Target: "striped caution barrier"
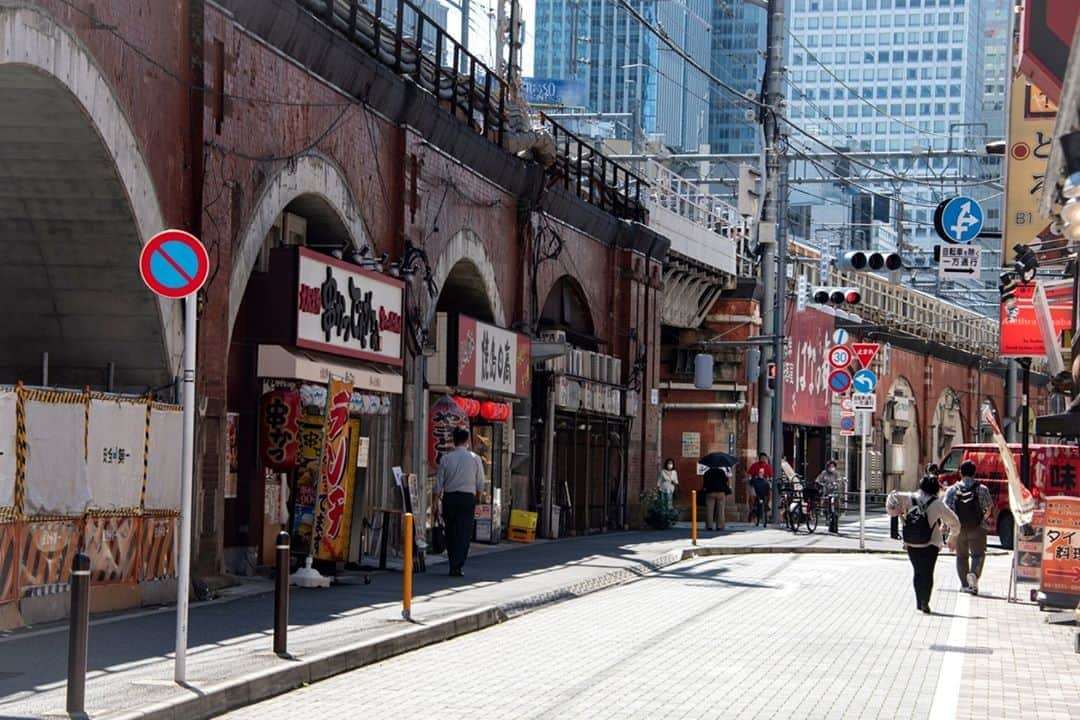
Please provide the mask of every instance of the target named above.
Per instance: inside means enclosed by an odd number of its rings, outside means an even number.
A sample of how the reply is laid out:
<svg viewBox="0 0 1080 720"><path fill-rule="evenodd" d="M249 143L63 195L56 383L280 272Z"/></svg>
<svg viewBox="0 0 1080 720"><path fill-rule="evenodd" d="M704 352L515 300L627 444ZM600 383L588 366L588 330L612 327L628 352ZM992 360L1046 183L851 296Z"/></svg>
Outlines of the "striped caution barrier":
<svg viewBox="0 0 1080 720"><path fill-rule="evenodd" d="M19 560L18 543L20 528L17 523L0 523L0 604L13 601L18 598L18 564Z"/></svg>
<svg viewBox="0 0 1080 720"><path fill-rule="evenodd" d="M139 541L139 518L130 515L126 516L87 516L84 523L83 542L84 551L90 558L91 579L93 584L133 583L137 581Z"/></svg>
<svg viewBox="0 0 1080 720"><path fill-rule="evenodd" d="M158 581L176 577L177 552L176 545L178 517L174 514L166 515L147 515L142 518L140 554L141 558L140 581Z"/></svg>
<svg viewBox="0 0 1080 720"><path fill-rule="evenodd" d="M24 597L47 595L66 591L69 583L72 559L79 550L83 520L70 518L25 522L22 540L19 586Z"/></svg>

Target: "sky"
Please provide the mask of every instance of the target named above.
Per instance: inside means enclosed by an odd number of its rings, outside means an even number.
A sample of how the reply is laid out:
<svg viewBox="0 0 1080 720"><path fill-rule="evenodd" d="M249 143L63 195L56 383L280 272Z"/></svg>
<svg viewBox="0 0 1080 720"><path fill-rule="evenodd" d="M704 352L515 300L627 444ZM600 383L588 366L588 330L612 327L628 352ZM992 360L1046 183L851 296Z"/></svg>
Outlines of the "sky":
<svg viewBox="0 0 1080 720"><path fill-rule="evenodd" d="M472 52L489 64L493 64L494 48L494 17L497 7L496 0L466 0L471 3L470 18L470 35L469 46ZM526 40L523 52L523 75L531 76L533 67L535 0L520 0L522 15L526 30ZM461 20L460 11L454 8L459 0L439 0L446 6L450 8L448 18L448 29L452 36L459 39ZM509 0L505 0L506 10L509 14Z"/></svg>

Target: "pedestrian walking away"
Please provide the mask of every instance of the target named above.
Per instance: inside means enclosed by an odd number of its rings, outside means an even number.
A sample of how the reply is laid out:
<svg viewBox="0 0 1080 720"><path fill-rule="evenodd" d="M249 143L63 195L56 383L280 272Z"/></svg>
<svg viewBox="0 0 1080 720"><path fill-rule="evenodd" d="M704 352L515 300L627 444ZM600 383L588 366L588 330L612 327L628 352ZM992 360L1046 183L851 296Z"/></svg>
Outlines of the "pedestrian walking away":
<svg viewBox="0 0 1080 720"><path fill-rule="evenodd" d="M955 545L957 570L963 591L976 594L985 559L988 530L987 524L994 505L989 489L975 479L976 465L970 459L960 465L961 480L948 489L945 496L945 503L958 517L960 524L959 532L949 540L950 547Z"/></svg>
<svg viewBox="0 0 1080 720"><path fill-rule="evenodd" d="M903 539L913 570L913 583L917 609L927 614L931 613L929 601L933 590L934 569L943 541L941 526L945 525L952 531L959 531L960 524L956 514L939 499L940 486L936 478L924 475L917 493L902 493L894 490L887 498L886 511L891 516L901 516L903 520Z"/></svg>
<svg viewBox="0 0 1080 720"><path fill-rule="evenodd" d="M440 503L445 527L450 576L462 576L472 536L476 497L484 485L484 474L482 460L468 448L470 435L468 430L456 427L452 436L455 448L439 460L435 488L437 507Z"/></svg>
<svg viewBox="0 0 1080 720"><path fill-rule="evenodd" d="M706 530L716 530L725 530L725 508L727 495L732 494L729 480L731 469L726 467L714 467L705 472L704 479L704 489L706 496Z"/></svg>
<svg viewBox="0 0 1080 720"><path fill-rule="evenodd" d="M665 495L669 505L671 505L673 496L679 483L677 470L675 468L675 463L672 458L668 458L665 462L658 478L657 485L660 492Z"/></svg>

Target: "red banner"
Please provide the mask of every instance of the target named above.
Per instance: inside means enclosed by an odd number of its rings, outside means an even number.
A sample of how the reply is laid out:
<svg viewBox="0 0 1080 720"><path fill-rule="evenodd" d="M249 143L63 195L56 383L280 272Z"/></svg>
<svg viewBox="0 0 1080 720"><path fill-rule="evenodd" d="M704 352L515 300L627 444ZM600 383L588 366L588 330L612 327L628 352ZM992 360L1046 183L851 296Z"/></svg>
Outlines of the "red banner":
<svg viewBox="0 0 1080 720"><path fill-rule="evenodd" d="M463 409L449 396L439 398L432 406L429 415L429 468L433 473L442 456L450 452L453 448L452 433L455 428L469 428L469 418Z"/></svg>
<svg viewBox="0 0 1080 720"><path fill-rule="evenodd" d="M349 407L353 389L351 381L333 377L328 384L328 391L322 453L320 466L318 500L313 531L313 557L333 561L345 561L348 551L350 511L352 490L352 475L348 466Z"/></svg>
<svg viewBox="0 0 1080 720"><path fill-rule="evenodd" d="M280 389L269 392L263 396L261 412L261 453L264 466L273 470L288 471L295 469L299 444L300 397L298 392Z"/></svg>
<svg viewBox="0 0 1080 720"><path fill-rule="evenodd" d="M788 323L787 340L789 344L786 352L783 372L784 394L783 421L787 423L810 426L827 427L831 425L828 378L830 370L827 355L831 345L834 328L834 317L809 308L794 316Z"/></svg>
<svg viewBox="0 0 1080 720"><path fill-rule="evenodd" d="M1002 357L1044 357L1046 352L1034 304L1035 284L1017 285L1012 299L1001 305L1000 320L999 350ZM1056 335L1072 327L1072 305L1053 304L1049 306Z"/></svg>

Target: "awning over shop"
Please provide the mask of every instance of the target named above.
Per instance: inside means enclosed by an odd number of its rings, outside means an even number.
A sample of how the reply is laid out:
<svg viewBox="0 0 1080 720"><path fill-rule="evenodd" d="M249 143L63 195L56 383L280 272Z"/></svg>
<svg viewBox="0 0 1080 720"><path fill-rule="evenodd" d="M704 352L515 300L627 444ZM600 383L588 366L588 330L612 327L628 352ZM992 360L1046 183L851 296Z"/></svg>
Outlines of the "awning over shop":
<svg viewBox="0 0 1080 720"><path fill-rule="evenodd" d="M258 349L257 375L262 378L292 379L316 383L326 383L331 375L347 378L352 382L355 389L393 394L401 394L403 390L403 379L399 373L380 369L374 365L309 351L305 351L274 345L260 345Z"/></svg>

